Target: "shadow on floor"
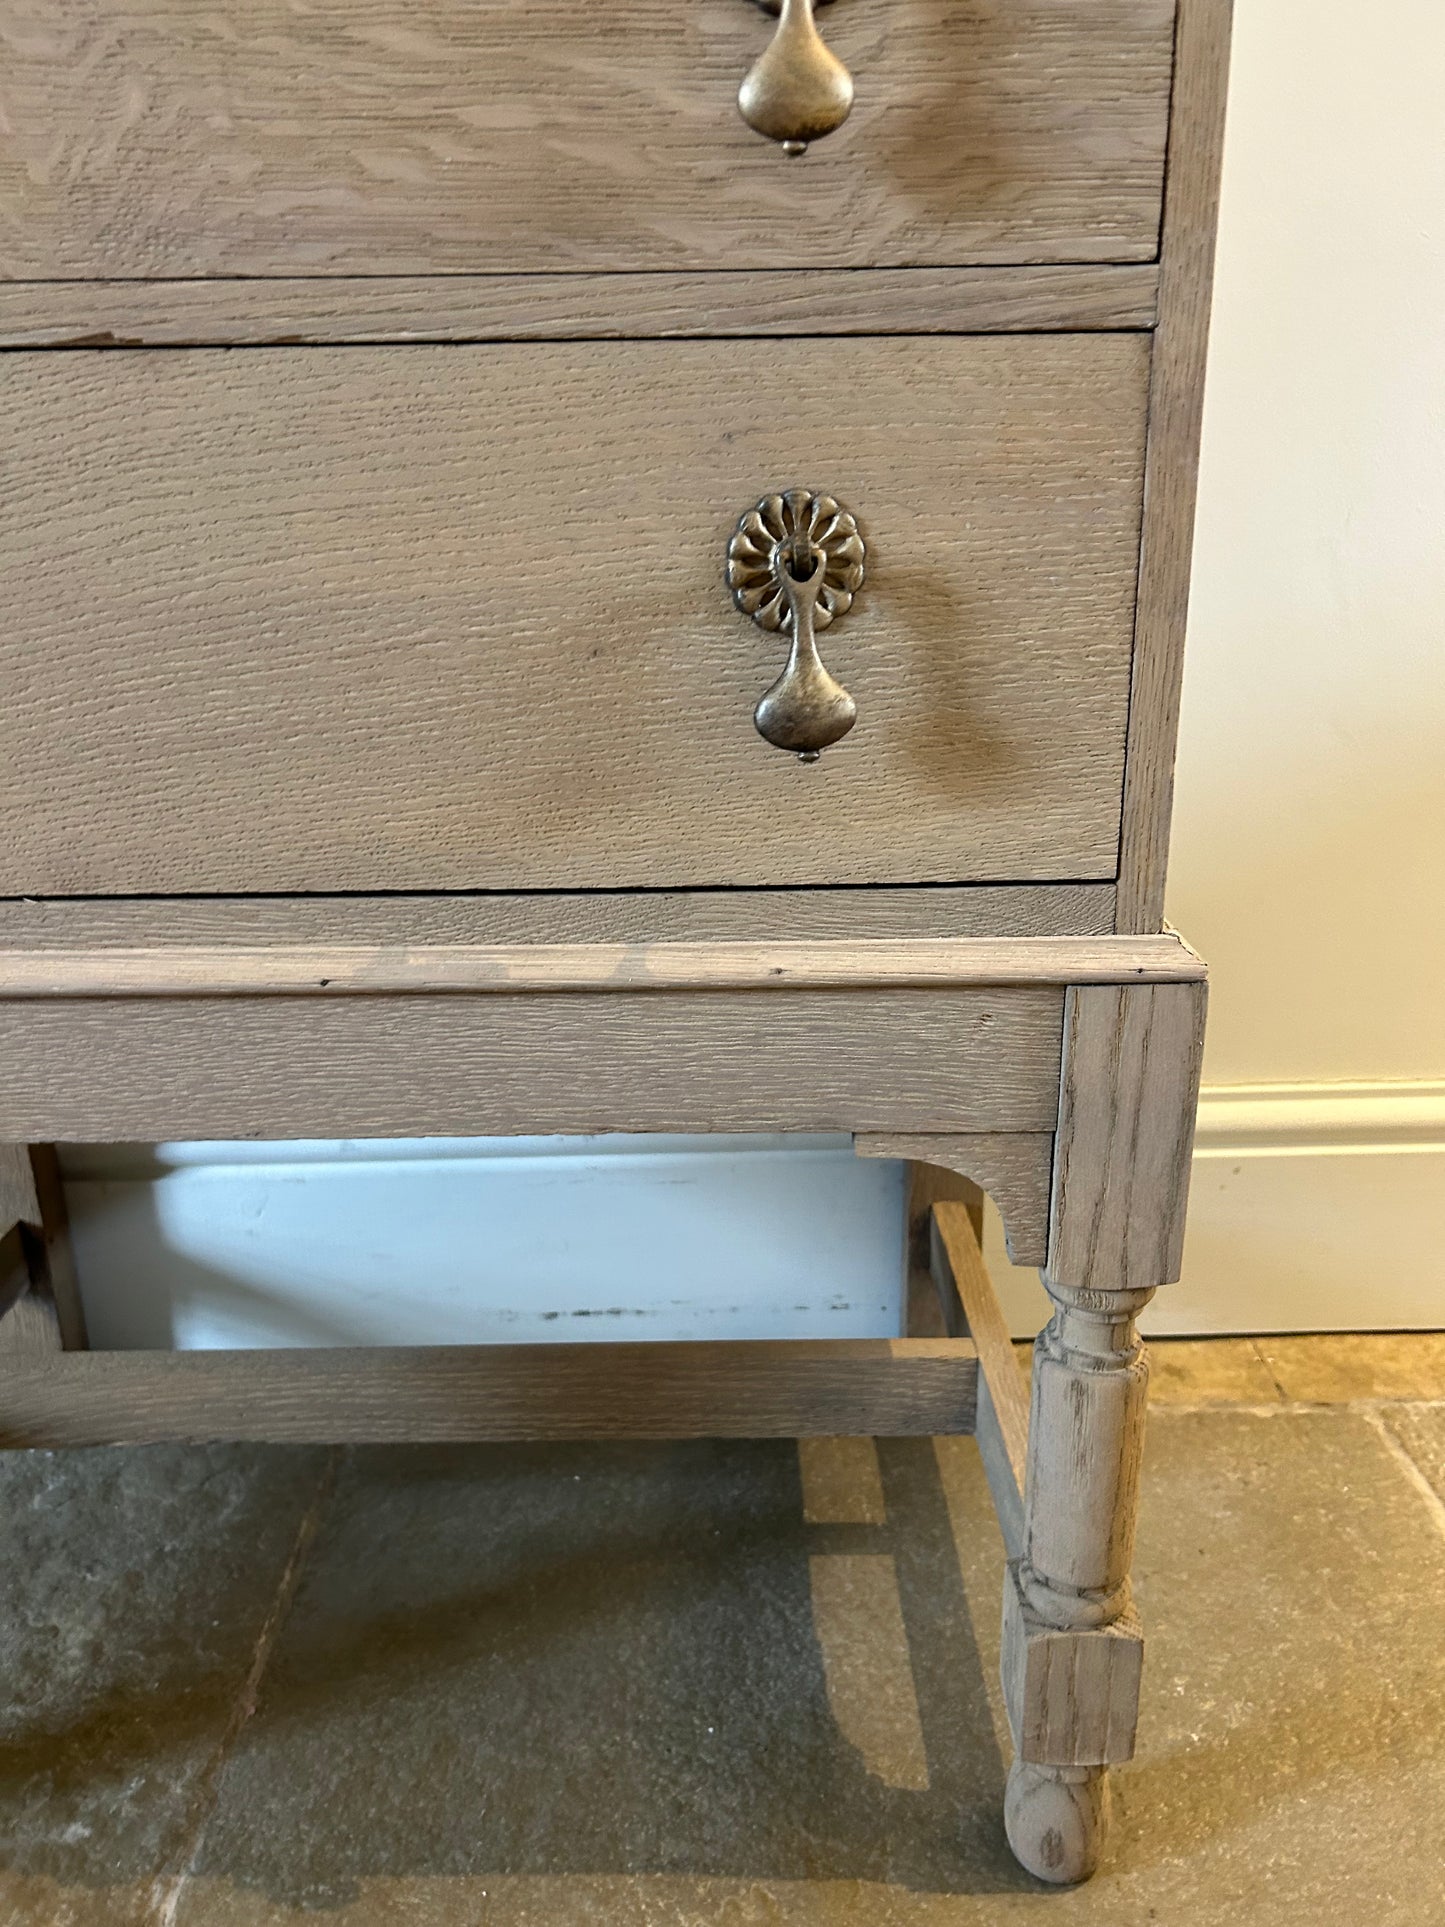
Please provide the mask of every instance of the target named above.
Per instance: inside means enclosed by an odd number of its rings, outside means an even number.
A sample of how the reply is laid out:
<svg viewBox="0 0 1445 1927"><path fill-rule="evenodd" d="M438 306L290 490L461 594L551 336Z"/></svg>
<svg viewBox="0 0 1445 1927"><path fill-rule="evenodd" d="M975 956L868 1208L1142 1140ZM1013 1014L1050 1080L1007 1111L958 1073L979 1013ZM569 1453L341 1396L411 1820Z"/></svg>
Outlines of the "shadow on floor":
<svg viewBox="0 0 1445 1927"><path fill-rule="evenodd" d="M0 1457L0 1642L9 1697L0 1712L0 1921L7 1927L288 1927L319 1914L362 1927L983 1927L1047 1912L1052 1927L1304 1927L1362 1917L1377 1927L1436 1927L1445 1914L1437 1825L1444 1800L1445 1405L1160 1408L1151 1423L1137 1574L1149 1640L1140 1760L1117 1776L1118 1826L1105 1868L1085 1889L1047 1893L1016 1870L1004 1850L996 1665L1002 1552L971 1441L851 1443L828 1464L786 1442L367 1450L343 1455L214 1447Z"/></svg>
<svg viewBox="0 0 1445 1927"><path fill-rule="evenodd" d="M231 1703L243 1690L275 1586L317 1454L228 1450L77 1454L51 1463L106 1484L107 1459L128 1488L93 1549L103 1570L54 1578L97 1651L138 1638L129 1613L142 1604L147 1619L131 1669L104 1659L84 1689L13 1724L0 1773L0 1799L30 1816L8 1839L9 1866L77 1885L150 1876L182 1851L187 1826L207 1820L193 1868L306 1908L337 1906L366 1878L471 1874L676 1874L757 1879L878 1881L941 1893L1029 1888L1000 1838L1004 1769L933 1443L910 1439L877 1445L887 1524L806 1524L797 1448L790 1442L375 1449L347 1454L243 1729ZM188 1495L194 1514L185 1546L147 1543L146 1473L171 1517ZM236 1514L251 1471L253 1521L208 1509L194 1459L209 1457ZM210 1561L226 1535L229 1596L212 1597ZM237 1569L236 1534L250 1553L248 1582ZM205 1622L236 1633L214 1649Z"/></svg>
<svg viewBox="0 0 1445 1927"><path fill-rule="evenodd" d="M350 1460L270 1670L260 1706L226 1772L219 1809L198 1865L291 1901L336 1902L360 1876L476 1873L677 1873L769 1879L864 1879L945 1892L1027 1886L997 1837L1004 1774L932 1443L895 1440L879 1448L888 1527L804 1526L796 1448L773 1442L361 1452ZM829 1697L849 1699L848 1681L828 1678L829 1646L843 1672L889 1629L819 1623L809 1565L831 1559L892 1560L926 1768L926 1788L888 1786L839 1729Z"/></svg>

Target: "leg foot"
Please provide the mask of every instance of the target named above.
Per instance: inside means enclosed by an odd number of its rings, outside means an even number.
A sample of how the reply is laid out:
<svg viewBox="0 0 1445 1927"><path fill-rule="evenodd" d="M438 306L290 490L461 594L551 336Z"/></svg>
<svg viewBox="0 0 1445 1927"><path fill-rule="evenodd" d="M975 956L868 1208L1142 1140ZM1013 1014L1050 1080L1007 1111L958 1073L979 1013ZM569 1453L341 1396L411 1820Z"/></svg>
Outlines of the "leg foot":
<svg viewBox="0 0 1445 1927"><path fill-rule="evenodd" d="M1110 1798L1108 1770L1100 1767L1056 1767L1015 1760L1009 1772L1005 1801L1005 1826L1009 1845L1020 1864L1038 1879L1063 1886L1090 1878L1099 1864L1108 1829Z"/></svg>

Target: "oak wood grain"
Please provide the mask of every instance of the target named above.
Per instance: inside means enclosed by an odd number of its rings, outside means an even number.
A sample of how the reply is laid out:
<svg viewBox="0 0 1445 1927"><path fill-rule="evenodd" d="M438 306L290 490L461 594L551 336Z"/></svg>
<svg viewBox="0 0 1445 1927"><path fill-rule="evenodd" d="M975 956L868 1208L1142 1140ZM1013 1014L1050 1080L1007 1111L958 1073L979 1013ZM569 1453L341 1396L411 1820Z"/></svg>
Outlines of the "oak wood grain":
<svg viewBox="0 0 1445 1927"><path fill-rule="evenodd" d="M608 995L557 993L481 997L417 995L0 999L0 1136L85 1142L193 1137L313 1137L684 1131L1053 1129L1057 1111L1063 993L1049 988L887 990L677 991Z"/></svg>
<svg viewBox="0 0 1445 1927"><path fill-rule="evenodd" d="M1023 1545L1006 1583L1001 1670L1016 1754L1005 1815L1011 1844L1025 1865L1059 1879L1083 1878L1097 1862L1107 1805L1104 1769L1133 1751L1143 1642L1130 1587L1149 1367L1135 1324L1157 1285L1178 1276L1207 986L1197 983L1075 988L1068 991L1049 1256L1042 1278L1056 1309L1033 1349Z"/></svg>
<svg viewBox="0 0 1445 1927"><path fill-rule="evenodd" d="M248 1440L283 1443L380 1443L426 1441L956 1434L972 1431L977 1362L967 1340L717 1342L90 1354L0 1363L0 1447L49 1447L170 1440Z"/></svg>
<svg viewBox="0 0 1445 1927"><path fill-rule="evenodd" d="M978 1230L969 1213L943 1200L934 1209L931 1255L940 1290L952 1295L958 1311L947 1327L953 1335L968 1335L980 1355L975 1434L1003 1540L1010 1560L1020 1557L1024 1543L1024 1504L1029 1416L1028 1397L1007 1326L984 1261Z"/></svg>
<svg viewBox="0 0 1445 1927"><path fill-rule="evenodd" d="M950 1285L936 1275L933 1263L933 1207L941 1199L957 1200L981 1228L985 1194L971 1178L938 1165L910 1160L905 1165L903 1276L904 1288L904 1333L909 1336L959 1336L963 1329L957 1298ZM872 1154L866 1147L889 1140L855 1135L854 1147L859 1156Z"/></svg>
<svg viewBox="0 0 1445 1927"><path fill-rule="evenodd" d="M1001 1655L1002 1683L1017 1755L1006 1814L1014 1847L1032 1867L1049 1849L1037 1832L1044 1816L1019 1799L1037 1769L1088 1774L1103 1817L1107 1804L1101 1770L1132 1754L1138 1713L1143 1637L1130 1589L1148 1368L1134 1321L1153 1293L1149 1288L1116 1290L1060 1284L1046 1273L1045 1282L1056 1308L1033 1348L1023 1544L1006 1580ZM1063 1858L1062 1876L1072 1878L1095 1857L1100 1837L1086 1830Z"/></svg>
<svg viewBox="0 0 1445 1927"><path fill-rule="evenodd" d="M337 997L395 994L521 995L526 993L749 990L787 994L798 990L1050 985L1199 981L1205 966L1177 937L1149 938L989 938L768 942L381 946L351 945L106 948L90 950L8 950L0 953L0 998Z"/></svg>
<svg viewBox="0 0 1445 1927"><path fill-rule="evenodd" d="M1128 334L777 343L697 342L23 355L6 366L7 454L24 478L0 529L9 610L0 644L9 766L0 891L12 895L1112 879L1116 858L1140 504L1147 340ZM870 574L853 610L826 634L826 655L859 704L859 726L812 769L760 742L750 713L782 665L778 640L736 614L720 577L734 518L766 490L800 480L834 491L862 520Z"/></svg>
<svg viewBox="0 0 1445 1927"><path fill-rule="evenodd" d="M1178 1276L1205 1000L1203 984L1118 990L1090 987L1069 992L1047 1286L1057 1306L1034 1354L1024 1546L1005 1587L1002 1675L1016 1751L1005 1804L1007 1838L1025 1868L1054 1883L1085 1879L1099 1864L1109 1815L1107 1765L1133 1752L1143 1642L1129 1587L1148 1374L1134 1322L1156 1285ZM1118 929L1147 932L1161 927L1181 659L1185 634L1231 0L1180 0L1135 650L1119 871Z"/></svg>
<svg viewBox="0 0 1445 1927"><path fill-rule="evenodd" d="M972 1180L993 1202L1003 1224L1010 1260L1017 1265L1043 1265L1047 1255L1053 1139L1051 1134L974 1133L954 1136L910 1132L887 1134L858 1134L853 1143L859 1156L905 1159L921 1167L941 1168ZM957 1194L943 1187L936 1194L943 1199Z"/></svg>
<svg viewBox="0 0 1445 1927"><path fill-rule="evenodd" d="M1063 1073L1054 1172L1047 1282L1080 1291L1145 1291L1177 1279L1181 1261L1207 997L1204 981L1183 984L1072 988L1066 995Z"/></svg>
<svg viewBox="0 0 1445 1927"><path fill-rule="evenodd" d="M27 1241L18 1222L13 1222L8 1229L0 1233L0 1356L7 1348L9 1317L13 1309L30 1292L31 1276Z"/></svg>
<svg viewBox="0 0 1445 1927"><path fill-rule="evenodd" d="M7 1267L13 1267L7 1287L7 1295L13 1294L8 1308L0 1319L0 1383L4 1383L4 1367L13 1359L59 1356L67 1349L63 1342L56 1303L47 1288L42 1274L38 1277L33 1244L18 1228L1 1246Z"/></svg>
<svg viewBox="0 0 1445 1927"><path fill-rule="evenodd" d="M1010 1723L1020 1761L1058 1767L1100 1767L1131 1759L1135 1747L1144 1642L1138 1611L1131 1602L1111 1621L1100 1627L1060 1628L1038 1618L1021 1588L1016 1564L1011 1565L1005 1587L1000 1666Z"/></svg>
<svg viewBox="0 0 1445 1927"><path fill-rule="evenodd" d="M5 0L0 272L15 277L380 274L497 270L742 268L1140 260L1155 256L1171 61L1171 0L1022 0L960 12L955 0L899 0L838 8L828 36L859 82L848 126L796 163L746 128L735 107L738 85L773 29L750 0L469 0L359 0L302 7L272 0L203 8L178 0Z"/></svg>
<svg viewBox="0 0 1445 1927"><path fill-rule="evenodd" d="M68 1216L56 1149L52 1143L15 1144L0 1144L0 1232L4 1233L3 1279L0 1283L0 1357L13 1358L83 1350L87 1341L84 1313L70 1242ZM4 1220L13 1210L12 1228L6 1231Z"/></svg>
<svg viewBox="0 0 1445 1927"><path fill-rule="evenodd" d="M1161 268L1160 309L1152 372L1146 494L1120 855L1118 925L1121 930L1155 930L1162 922L1184 643L1186 633L1227 80L1232 0L1179 0L1177 84L1172 115Z"/></svg>
<svg viewBox="0 0 1445 1927"><path fill-rule="evenodd" d="M1101 936L1113 929L1112 885L1055 885L719 890L322 897L0 900L0 949L79 949L177 944L186 947L316 944L489 944L990 936Z"/></svg>
<svg viewBox="0 0 1445 1927"><path fill-rule="evenodd" d="M620 274L554 273L403 277L322 277L212 280L0 282L0 347L102 347L622 338L958 333L1152 328L1156 318L1157 268L1152 264L939 268Z"/></svg>
<svg viewBox="0 0 1445 1927"><path fill-rule="evenodd" d="M1001 1417L997 1396L980 1371L975 1422L975 1435L1007 1557L1012 1561L1022 1555L1025 1527L1023 1500L1024 1477L1013 1456L1013 1439ZM1027 1400L1025 1395L1024 1418L1027 1422Z"/></svg>
<svg viewBox="0 0 1445 1927"><path fill-rule="evenodd" d="M1055 1312L1035 1344L1032 1367L1023 1548L1006 1581L1001 1666L1005 1697L1019 1761L1059 1768L1095 1770L1131 1756L1138 1713L1142 1636L1130 1586L1149 1366L1134 1321L1153 1293L1149 1288L1114 1290L1060 1283L1045 1274Z"/></svg>
<svg viewBox="0 0 1445 1927"><path fill-rule="evenodd" d="M0 1142L0 1234L22 1224L38 1226L40 1222L40 1205L27 1144Z"/></svg>
<svg viewBox="0 0 1445 1927"><path fill-rule="evenodd" d="M933 1213L940 1256L960 1300L964 1334L971 1339L979 1355L979 1370L989 1387L993 1419L1004 1464L1013 1482L1013 1501L1016 1506L1025 1484L1028 1434L1028 1398L1011 1337L986 1266L975 1229L965 1209L951 1201L939 1201ZM990 1468L990 1481L996 1492L995 1468Z"/></svg>

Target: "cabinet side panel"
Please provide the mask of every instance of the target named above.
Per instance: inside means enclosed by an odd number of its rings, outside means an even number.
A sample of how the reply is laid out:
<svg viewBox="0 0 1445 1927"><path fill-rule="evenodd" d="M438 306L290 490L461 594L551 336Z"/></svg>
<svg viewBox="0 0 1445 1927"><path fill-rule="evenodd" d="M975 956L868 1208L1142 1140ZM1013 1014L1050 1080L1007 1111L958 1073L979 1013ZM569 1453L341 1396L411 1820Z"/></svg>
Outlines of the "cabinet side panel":
<svg viewBox="0 0 1445 1927"><path fill-rule="evenodd" d="M1175 88L1167 170L1158 327L1152 364L1143 533L1123 807L1116 928L1122 932L1156 931L1161 926L1184 638L1187 618L1198 462L1228 66L1232 0L1181 0L1178 14Z"/></svg>

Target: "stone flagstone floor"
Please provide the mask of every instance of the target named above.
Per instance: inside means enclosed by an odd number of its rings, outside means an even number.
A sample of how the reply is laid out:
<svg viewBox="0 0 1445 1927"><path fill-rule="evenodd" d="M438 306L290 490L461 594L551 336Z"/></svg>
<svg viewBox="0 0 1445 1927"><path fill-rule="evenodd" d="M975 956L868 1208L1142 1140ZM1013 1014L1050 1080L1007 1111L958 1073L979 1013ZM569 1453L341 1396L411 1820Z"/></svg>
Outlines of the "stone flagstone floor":
<svg viewBox="0 0 1445 1927"><path fill-rule="evenodd" d="M1445 1335L1158 1343L1137 1586L1150 1637L1140 1757L1117 1777L1116 1834L1107 1866L1088 1888L1056 1894L1019 1872L1001 1842L1004 1732L995 1683L1002 1554L971 1440L317 1451L159 1448L0 1456L0 1927L738 1927L1081 1927L1441 1926L1445 1910Z"/></svg>

